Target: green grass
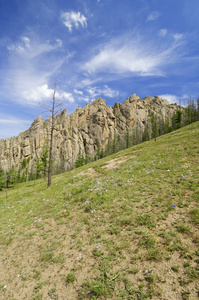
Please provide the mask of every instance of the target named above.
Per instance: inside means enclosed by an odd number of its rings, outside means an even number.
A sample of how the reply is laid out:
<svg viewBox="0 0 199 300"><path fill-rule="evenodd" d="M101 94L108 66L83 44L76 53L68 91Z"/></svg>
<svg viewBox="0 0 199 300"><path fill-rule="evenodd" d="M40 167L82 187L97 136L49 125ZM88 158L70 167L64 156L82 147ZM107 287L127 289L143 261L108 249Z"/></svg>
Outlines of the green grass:
<svg viewBox="0 0 199 300"><path fill-rule="evenodd" d="M75 280L75 276L74 272L70 272L67 276L66 281L68 283L73 283Z"/></svg>
<svg viewBox="0 0 199 300"><path fill-rule="evenodd" d="M18 189L8 189L8 200L4 191L0 193L0 279L0 299L58 299L68 295L68 299L146 299L166 297L173 299L198 299L197 284L198 277L199 211L199 123L197 122L169 134L133 147L66 173L54 176L51 188L47 188L47 182L40 180L20 184ZM115 168L109 168L109 162L114 159L121 160ZM88 175L89 168L93 168L98 176Z"/></svg>

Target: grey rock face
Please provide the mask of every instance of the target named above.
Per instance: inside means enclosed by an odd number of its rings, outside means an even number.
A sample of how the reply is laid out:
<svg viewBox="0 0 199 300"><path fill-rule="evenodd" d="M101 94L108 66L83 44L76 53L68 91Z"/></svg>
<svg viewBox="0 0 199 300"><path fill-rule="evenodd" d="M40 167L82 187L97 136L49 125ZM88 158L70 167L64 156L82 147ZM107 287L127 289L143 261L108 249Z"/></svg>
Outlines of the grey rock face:
<svg viewBox="0 0 199 300"><path fill-rule="evenodd" d="M92 157L96 154L98 145L100 145L101 149L105 149L109 141L114 139L115 136L125 137L127 129L131 137L136 132L143 133L147 122L151 122L149 116L154 115L157 120L163 120L170 119L178 108L177 104L171 104L166 100L161 99L156 96L153 98L149 96L141 100L139 96L135 94L125 100L122 104L117 102L113 107L108 107L105 100L99 98L82 108L78 107L74 113L68 116L65 109L55 118L54 140L53 149L54 162L58 165L64 164L64 169L69 169L73 167L77 158L80 153ZM40 115L32 124L28 130L11 139L0 139L0 162L3 169L8 170L13 166L19 166L24 158L29 158L29 171L35 162L41 155L43 145L49 141L51 124L51 117L44 122Z"/></svg>

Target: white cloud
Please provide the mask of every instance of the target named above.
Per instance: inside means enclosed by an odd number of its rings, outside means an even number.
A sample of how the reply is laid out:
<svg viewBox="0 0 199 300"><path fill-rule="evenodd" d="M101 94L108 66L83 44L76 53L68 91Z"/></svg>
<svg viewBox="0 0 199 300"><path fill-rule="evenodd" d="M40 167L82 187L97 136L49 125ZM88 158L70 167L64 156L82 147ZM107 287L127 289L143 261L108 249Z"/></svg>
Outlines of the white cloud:
<svg viewBox="0 0 199 300"><path fill-rule="evenodd" d="M62 40L60 39L56 39L57 44L60 46L64 45L63 44Z"/></svg>
<svg viewBox="0 0 199 300"><path fill-rule="evenodd" d="M16 43L9 46L6 48L11 52L16 52L16 53L21 55L23 54L27 54L28 47L29 49L30 47L30 39L27 37L21 37L21 42Z"/></svg>
<svg viewBox="0 0 199 300"><path fill-rule="evenodd" d="M87 91L90 95L92 99L95 99L99 94L99 93L96 89L96 87L91 87L87 89Z"/></svg>
<svg viewBox="0 0 199 300"><path fill-rule="evenodd" d="M83 87L84 89L84 87L92 85L94 82L94 81L89 78L88 78L84 79L78 83L78 86L82 88ZM87 77L89 76L85 74L86 77Z"/></svg>
<svg viewBox="0 0 199 300"><path fill-rule="evenodd" d="M62 51L62 41L58 39L53 43L48 42L50 41L41 42L35 37L31 39L23 35L18 42L9 46L9 50L8 63L5 70L0 69L0 77L2 77L3 85L2 83L0 94L6 96L7 98L24 105L33 105L41 99L41 97L49 97L49 89L46 87L51 77L56 78L56 75L64 63L67 63L74 54L69 52L67 54ZM59 95L64 99L73 102L72 95L64 94Z"/></svg>
<svg viewBox="0 0 199 300"><path fill-rule="evenodd" d="M159 30L159 36L164 37L167 35L167 29L163 29Z"/></svg>
<svg viewBox="0 0 199 300"><path fill-rule="evenodd" d="M21 38L23 42L24 42L26 47L29 48L30 46L30 39L27 37L23 37Z"/></svg>
<svg viewBox="0 0 199 300"><path fill-rule="evenodd" d="M168 100L170 103L178 103L179 99L180 98L175 95L169 94L162 94L164 95L159 95L160 98Z"/></svg>
<svg viewBox="0 0 199 300"><path fill-rule="evenodd" d="M111 88L106 85L105 84L102 88L96 87L89 87L87 90L87 91L91 96L92 100L96 98L97 96L101 96L103 95L111 98L115 97L119 95L119 91L111 89Z"/></svg>
<svg viewBox="0 0 199 300"><path fill-rule="evenodd" d="M180 104L180 102L182 106L183 105L187 102L187 99L189 99L188 95L177 96L172 94L163 94L158 96L160 97L160 98L168 100L171 104L174 103Z"/></svg>
<svg viewBox="0 0 199 300"><path fill-rule="evenodd" d="M60 91L56 93L58 99L62 100L63 102L64 100L69 102L71 103L74 103L74 99L71 93L66 92L62 91Z"/></svg>
<svg viewBox="0 0 199 300"><path fill-rule="evenodd" d="M44 42L40 42L36 37L32 42L29 37L21 37L20 39L21 41L15 43L10 45L7 47L11 54L15 52L15 54L26 54L28 59L32 59L34 58L53 51L56 50L62 46L62 42L60 39L56 39L56 43L51 43L48 41Z"/></svg>
<svg viewBox="0 0 199 300"><path fill-rule="evenodd" d="M111 89L111 88L106 85L105 84L104 88L101 89L101 93L106 96L111 98L115 97L119 95L119 91Z"/></svg>
<svg viewBox="0 0 199 300"><path fill-rule="evenodd" d="M48 88L48 85L46 84L43 85L38 87L34 89L27 90L23 92L24 99L33 105L38 103L42 101L49 100L49 102L52 98L53 93L53 89ZM55 97L60 100L64 101L65 100L72 103L74 102L74 99L71 93L68 93L64 91L56 91Z"/></svg>
<svg viewBox="0 0 199 300"><path fill-rule="evenodd" d="M74 89L74 93L81 95L83 95L83 92L76 89Z"/></svg>
<svg viewBox="0 0 199 300"><path fill-rule="evenodd" d="M177 34L173 34L175 35L173 36L176 41L178 41L182 39L183 38L183 34L181 34L175 33Z"/></svg>
<svg viewBox="0 0 199 300"><path fill-rule="evenodd" d="M107 43L103 45L99 46L95 49L96 53L92 58L81 67L89 73L108 72L112 74L127 74L133 73L139 76L154 75L163 75L162 68L165 65L167 65L171 57L173 62L177 56L176 53L177 43L169 44L166 42L159 47L157 43L150 40L144 40L140 37L136 38L129 36L125 38L112 39Z"/></svg>
<svg viewBox="0 0 199 300"><path fill-rule="evenodd" d="M0 124L5 124L3 125L10 124L16 125L25 124L29 124L30 122L31 121L20 119L18 119L14 117L14 118L9 119L1 118L0 119Z"/></svg>
<svg viewBox="0 0 199 300"><path fill-rule="evenodd" d="M71 32L74 25L77 29L78 28L80 24L83 28L86 27L87 27L87 20L85 16L79 12L70 11L72 12L68 12L62 13L61 17L63 20L64 25L68 28L70 32Z"/></svg>
<svg viewBox="0 0 199 300"><path fill-rule="evenodd" d="M11 52L16 52L16 53L21 55L22 54L26 54L26 52L25 48L20 45L10 45L12 46L8 46L7 49Z"/></svg>
<svg viewBox="0 0 199 300"><path fill-rule="evenodd" d="M39 102L45 99L49 99L51 100L53 94L53 90L48 88L48 86L49 85L45 84L41 86L36 88L24 91L23 94L24 99L28 101L29 102L35 104L33 103Z"/></svg>
<svg viewBox="0 0 199 300"><path fill-rule="evenodd" d="M147 21L153 21L157 19L161 16L161 13L158 11L152 11L147 17Z"/></svg>
<svg viewBox="0 0 199 300"><path fill-rule="evenodd" d="M81 99L84 101L87 102L91 101L90 100L90 98L89 97L85 97Z"/></svg>

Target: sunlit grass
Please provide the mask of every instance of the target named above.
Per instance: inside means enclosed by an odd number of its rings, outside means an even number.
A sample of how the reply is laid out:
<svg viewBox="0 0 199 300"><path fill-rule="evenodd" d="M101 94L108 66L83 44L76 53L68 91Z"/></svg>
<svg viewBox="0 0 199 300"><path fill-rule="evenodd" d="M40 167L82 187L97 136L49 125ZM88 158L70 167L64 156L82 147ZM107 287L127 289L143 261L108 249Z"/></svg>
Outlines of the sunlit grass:
<svg viewBox="0 0 199 300"><path fill-rule="evenodd" d="M170 287L170 297L197 299L198 253L199 236L198 232L199 214L199 123L195 123L164 136L158 137L156 142L152 140L133 147L64 174L52 177L52 187L47 189L47 182L40 180L20 184L18 188L8 190L8 200L4 191L0 193L0 253L2 258L0 278L0 299L21 299L19 295L28 295L28 299L58 299L71 292L71 299L105 299L109 297L113 299L143 299L163 296ZM123 161L116 166L109 168L110 160L117 159ZM89 174L88 168L95 169L95 175ZM173 280L172 273L179 275Z"/></svg>

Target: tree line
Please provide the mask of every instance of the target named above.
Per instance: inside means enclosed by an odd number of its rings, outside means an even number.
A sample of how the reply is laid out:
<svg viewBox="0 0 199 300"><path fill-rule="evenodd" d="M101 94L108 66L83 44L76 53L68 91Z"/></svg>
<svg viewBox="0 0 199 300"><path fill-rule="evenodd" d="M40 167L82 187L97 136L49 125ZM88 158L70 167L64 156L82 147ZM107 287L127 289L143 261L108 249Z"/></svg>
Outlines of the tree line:
<svg viewBox="0 0 199 300"><path fill-rule="evenodd" d="M113 139L108 141L106 148L107 149L103 149L98 143L97 148L96 155L94 156L94 160L97 160L130 147L151 139L155 139L159 136L166 134L173 131L197 121L199 121L199 97L196 102L193 100L189 100L187 106L185 107L180 106L173 115L171 119L168 118L164 119L162 115L154 114L148 116L148 120L145 121L144 131L138 126L134 128L131 133L127 127L125 134L121 135L115 134ZM80 152L75 163L75 167L79 167L85 165L93 159L85 155L85 153Z"/></svg>

